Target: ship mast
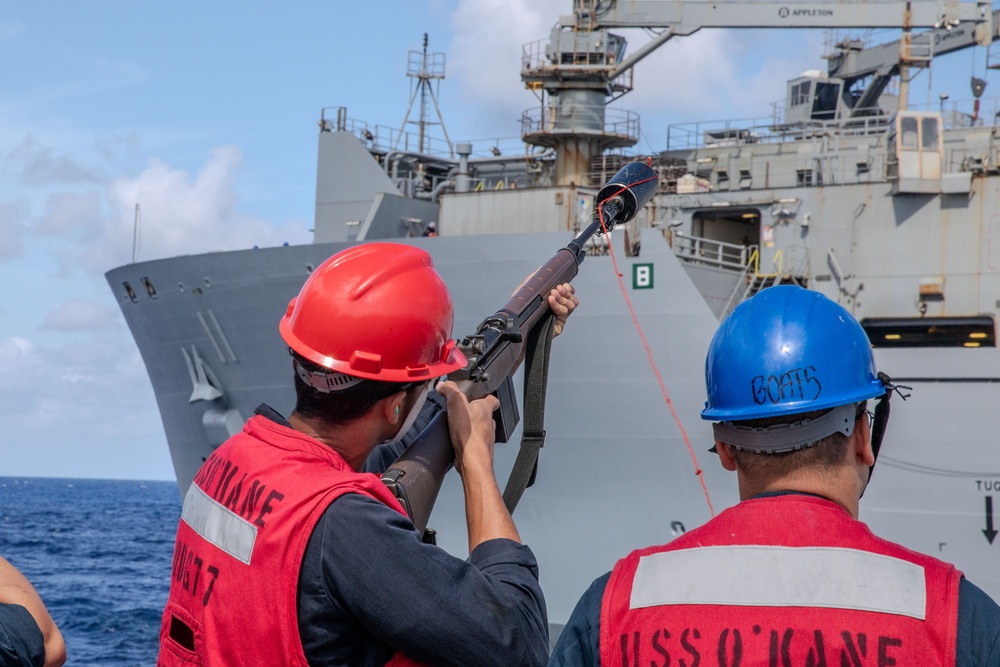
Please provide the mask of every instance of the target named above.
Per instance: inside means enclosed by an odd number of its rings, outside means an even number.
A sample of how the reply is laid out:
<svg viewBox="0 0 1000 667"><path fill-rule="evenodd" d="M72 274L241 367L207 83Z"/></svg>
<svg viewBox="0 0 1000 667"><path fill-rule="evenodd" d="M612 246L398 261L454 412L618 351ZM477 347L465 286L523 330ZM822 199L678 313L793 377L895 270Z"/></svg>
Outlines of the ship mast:
<svg viewBox="0 0 1000 667"><path fill-rule="evenodd" d="M392 150L398 150L400 139L405 135L406 125L411 122L418 126L418 151L423 154L430 151L430 140L427 134L427 127L433 125L440 125L451 157L454 157L454 151L438 104L437 91L440 81L445 78L445 53L428 53L428 33L423 34L423 51L410 51L408 55L408 67L407 76L416 82L411 84L411 96L408 108ZM418 94L420 98L420 114L418 121L408 121ZM431 102L438 118L437 124L429 120Z"/></svg>

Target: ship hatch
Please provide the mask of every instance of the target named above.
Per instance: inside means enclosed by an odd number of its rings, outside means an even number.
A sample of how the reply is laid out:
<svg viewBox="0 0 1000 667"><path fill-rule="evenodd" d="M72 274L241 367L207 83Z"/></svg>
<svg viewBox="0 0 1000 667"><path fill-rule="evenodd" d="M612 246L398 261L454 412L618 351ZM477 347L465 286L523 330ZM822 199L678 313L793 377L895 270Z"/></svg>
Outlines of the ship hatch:
<svg viewBox="0 0 1000 667"><path fill-rule="evenodd" d="M721 207L696 211L692 216L692 235L697 237L728 244L746 246L758 246L760 239L760 210L756 208L742 208Z"/></svg>
<svg viewBox="0 0 1000 667"><path fill-rule="evenodd" d="M996 347L995 321L991 316L972 316L968 317L873 318L865 318L860 321L874 347Z"/></svg>

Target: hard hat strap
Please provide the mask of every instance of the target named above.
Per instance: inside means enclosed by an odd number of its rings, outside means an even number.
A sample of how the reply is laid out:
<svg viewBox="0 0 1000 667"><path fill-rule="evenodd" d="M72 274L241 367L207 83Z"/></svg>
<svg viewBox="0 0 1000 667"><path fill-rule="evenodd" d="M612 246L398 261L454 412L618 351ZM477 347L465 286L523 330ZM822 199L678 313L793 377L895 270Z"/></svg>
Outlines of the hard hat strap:
<svg viewBox="0 0 1000 667"><path fill-rule="evenodd" d="M783 453L805 448L836 432L849 436L854 432L856 404L852 403L836 407L818 417L797 422L761 427L742 426L732 422L721 422L713 424L715 440L723 442L734 448L759 453Z"/></svg>
<svg viewBox="0 0 1000 667"><path fill-rule="evenodd" d="M425 382L413 406L408 413L394 437L383 442L382 445L392 445L397 443L401 440L414 424L427 398L431 384L430 382Z"/></svg>
<svg viewBox="0 0 1000 667"><path fill-rule="evenodd" d="M349 388L361 383L365 379L334 371L311 371L307 369L293 356L293 365L297 375L305 384L322 393L329 393Z"/></svg>
<svg viewBox="0 0 1000 667"><path fill-rule="evenodd" d="M911 393L903 393L902 389L912 390L912 387L893 384L890 377L885 372L878 372L878 377L886 388L886 393L879 397L874 409L874 417L871 435L871 445L874 459L876 463L886 430L890 412L890 398L894 390L905 401ZM874 463L869 470L869 483L873 473Z"/></svg>

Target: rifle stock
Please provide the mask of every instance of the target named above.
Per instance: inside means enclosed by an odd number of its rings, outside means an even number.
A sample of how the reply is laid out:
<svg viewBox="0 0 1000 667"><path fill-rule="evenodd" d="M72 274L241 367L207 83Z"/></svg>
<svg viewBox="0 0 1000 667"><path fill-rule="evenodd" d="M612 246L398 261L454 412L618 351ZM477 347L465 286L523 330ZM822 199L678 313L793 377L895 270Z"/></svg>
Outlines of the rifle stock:
<svg viewBox="0 0 1000 667"><path fill-rule="evenodd" d="M655 172L643 162L633 162L622 168L597 194L593 221L584 231L534 272L499 310L482 322L475 333L460 340L459 346L469 362L466 368L449 376L471 401L496 393L502 404L494 415L497 425L496 442L506 442L518 421L517 408L511 378L522 358L528 334L549 315L548 294L556 286L572 280L585 256L584 247L590 238L634 217L656 190L657 178ZM400 501L418 531L423 535L443 480L454 461L454 452L449 435L446 411L436 415L407 449L382 476L382 480Z"/></svg>

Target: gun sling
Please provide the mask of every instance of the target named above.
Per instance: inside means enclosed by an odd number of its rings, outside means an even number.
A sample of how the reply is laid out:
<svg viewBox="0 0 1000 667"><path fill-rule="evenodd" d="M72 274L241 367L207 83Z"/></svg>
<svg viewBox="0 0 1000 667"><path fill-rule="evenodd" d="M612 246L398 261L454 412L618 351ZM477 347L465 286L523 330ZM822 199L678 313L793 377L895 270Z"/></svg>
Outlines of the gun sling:
<svg viewBox="0 0 1000 667"><path fill-rule="evenodd" d="M508 511L512 514L526 488L534 483L536 474L539 451L544 444L546 434L543 427L548 368L554 325L554 315L550 312L528 334L524 376L524 416L521 442L518 454L503 493L503 498Z"/></svg>

